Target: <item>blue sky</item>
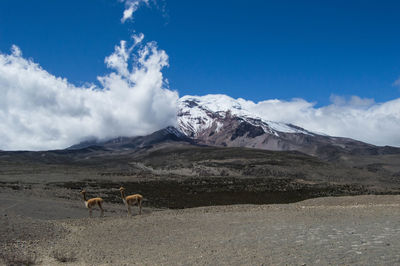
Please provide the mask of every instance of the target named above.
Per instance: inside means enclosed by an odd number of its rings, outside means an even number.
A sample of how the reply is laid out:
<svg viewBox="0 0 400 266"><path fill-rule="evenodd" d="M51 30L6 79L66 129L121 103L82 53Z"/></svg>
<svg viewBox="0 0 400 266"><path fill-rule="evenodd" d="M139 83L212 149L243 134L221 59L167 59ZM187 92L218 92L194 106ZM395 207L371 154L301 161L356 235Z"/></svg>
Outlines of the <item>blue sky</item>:
<svg viewBox="0 0 400 266"><path fill-rule="evenodd" d="M121 24L120 19L125 5L113 0L73 0L65 1L43 0L38 1L2 0L0 4L0 51L7 54L13 44L18 45L26 58L31 58L52 74L66 78L74 84L80 85L86 82L96 82L96 77L108 73L103 59L114 51L114 47L121 39L127 39L134 31L145 33L145 41L156 41L159 47L168 53L170 66L164 70L164 77L169 80L170 88L178 91L180 95L195 94L221 93L256 101L275 98L288 100L297 97L323 105L329 104L331 94L346 96L356 95L365 98L373 98L377 102L383 102L399 97L400 91L393 83L400 77L400 15L400 1L218 1L184 1L168 0L151 3L149 7L142 6L134 15L134 20Z"/></svg>
<svg viewBox="0 0 400 266"><path fill-rule="evenodd" d="M145 135L170 125L177 125L178 96L191 95L222 94L245 99L244 104L252 109L254 115L267 121L291 123L311 131L337 136L347 137L378 145L391 145L400 147L400 15L400 1L231 1L124 0L1 0L0 5L0 150L36 150L64 148L91 138L108 139L120 136ZM223 101L234 102L232 98L220 96Z"/></svg>

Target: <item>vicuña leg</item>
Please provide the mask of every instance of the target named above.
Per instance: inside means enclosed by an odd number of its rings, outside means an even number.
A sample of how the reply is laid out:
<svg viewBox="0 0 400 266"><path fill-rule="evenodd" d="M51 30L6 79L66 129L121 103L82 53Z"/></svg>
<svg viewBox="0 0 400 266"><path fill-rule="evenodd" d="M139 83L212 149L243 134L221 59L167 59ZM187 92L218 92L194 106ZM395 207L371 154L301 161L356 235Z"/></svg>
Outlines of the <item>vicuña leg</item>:
<svg viewBox="0 0 400 266"><path fill-rule="evenodd" d="M102 207L101 202L98 202L98 205L101 211L101 212L100 216L103 217L104 215L104 209Z"/></svg>
<svg viewBox="0 0 400 266"><path fill-rule="evenodd" d="M128 203L127 205L128 212L128 216L131 216L131 207Z"/></svg>

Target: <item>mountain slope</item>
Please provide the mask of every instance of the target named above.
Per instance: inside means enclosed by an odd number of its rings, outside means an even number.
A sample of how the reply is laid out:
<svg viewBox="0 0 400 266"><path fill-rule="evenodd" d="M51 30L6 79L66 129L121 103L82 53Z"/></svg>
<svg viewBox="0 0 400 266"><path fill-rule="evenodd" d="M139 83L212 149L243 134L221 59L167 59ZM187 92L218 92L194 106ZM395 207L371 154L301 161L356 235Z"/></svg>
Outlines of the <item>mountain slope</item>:
<svg viewBox="0 0 400 266"><path fill-rule="evenodd" d="M72 150L84 149L90 147L101 147L105 149L112 150L121 150L126 149L130 150L135 149L148 148L156 144L168 142L181 142L189 144L194 144L194 141L175 128L173 127L168 127L145 136L129 137L120 137L108 140L102 141L98 140L86 141L72 146L67 149Z"/></svg>
<svg viewBox="0 0 400 266"><path fill-rule="evenodd" d="M400 153L400 149L392 147L380 147L347 138L333 137L313 132L307 130L291 124L265 120L259 117L248 108L245 100L239 99L236 100L225 95L207 95L205 96L185 96L180 99L178 117L178 129L187 136L194 139L201 144L216 146L239 147L248 147L262 149L283 151L284 150L295 150L326 159L336 159L344 154L363 155L374 155L383 154Z"/></svg>

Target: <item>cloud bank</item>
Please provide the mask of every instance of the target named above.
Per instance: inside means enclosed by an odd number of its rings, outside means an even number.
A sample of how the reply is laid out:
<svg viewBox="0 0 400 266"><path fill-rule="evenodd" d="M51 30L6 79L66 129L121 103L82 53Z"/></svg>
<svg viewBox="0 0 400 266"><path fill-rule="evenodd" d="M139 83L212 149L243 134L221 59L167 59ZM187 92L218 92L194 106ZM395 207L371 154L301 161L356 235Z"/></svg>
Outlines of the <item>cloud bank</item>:
<svg viewBox="0 0 400 266"><path fill-rule="evenodd" d="M159 50L155 42L142 44L143 35L137 35L129 42L123 41L116 47L114 52L104 60L110 71L109 75L98 77L101 86L78 87L70 83L64 78L56 77L45 70L36 63L23 57L21 51L17 46L13 46L11 54L0 54L0 150L42 150L64 148L84 140L89 137L104 139L120 136L130 136L147 134L166 126L175 124L176 120L178 93L169 89L164 80L161 70L168 65L168 57L164 50Z"/></svg>
<svg viewBox="0 0 400 266"><path fill-rule="evenodd" d="M164 127L176 124L178 93L169 89L162 75L162 69L168 65L168 57L164 50L159 50L155 42L143 43L143 33L132 37L131 42L121 41L112 54L105 58L105 63L111 71L108 75L98 77L101 86L90 85L86 87L77 87L64 78L56 77L45 70L36 63L23 57L22 52L17 46L13 46L11 54L0 54L0 150L42 150L64 148L89 138L106 139L121 136L144 135ZM331 105L320 107L303 99L295 99L288 101L276 100L265 100L257 103L243 99L237 99L243 107L252 113L266 120L285 122L300 126L308 130L329 135L348 137L374 144L400 146L400 98L383 103L377 103L372 99L361 98L357 96L345 97L331 95Z"/></svg>
<svg viewBox="0 0 400 266"><path fill-rule="evenodd" d="M332 104L317 108L314 103L309 102L302 99L294 99L290 101L274 100L261 101L256 103L242 99L238 99L243 106L253 113L266 120L286 122L302 127L308 130L333 136L337 136L348 137L377 145L385 145L400 146L400 98L390 101L382 103L377 103L372 99L366 99L355 96L349 98L333 95L331 99Z"/></svg>

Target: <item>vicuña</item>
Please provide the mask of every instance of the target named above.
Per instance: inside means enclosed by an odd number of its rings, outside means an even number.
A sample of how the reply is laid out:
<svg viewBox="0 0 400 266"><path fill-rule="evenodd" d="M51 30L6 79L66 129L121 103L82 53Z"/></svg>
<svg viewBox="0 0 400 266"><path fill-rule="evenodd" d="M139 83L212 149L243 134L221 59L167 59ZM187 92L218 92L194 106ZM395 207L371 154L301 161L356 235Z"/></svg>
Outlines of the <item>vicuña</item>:
<svg viewBox="0 0 400 266"><path fill-rule="evenodd" d="M85 201L85 206L88 208L89 212L89 216L92 217L92 208L98 205L101 211L100 217L101 215L101 218L104 214L104 210L102 207L103 199L99 197L88 199L86 197L86 190L82 190L80 193L83 195L84 203Z"/></svg>
<svg viewBox="0 0 400 266"><path fill-rule="evenodd" d="M128 213L128 216L131 215L131 206L135 204L137 204L139 208L139 214L141 214L143 196L139 194L129 195L130 196L125 196L125 189L124 187L120 187L121 196L124 204L126 205Z"/></svg>

